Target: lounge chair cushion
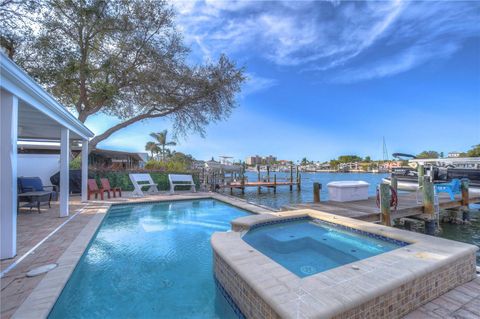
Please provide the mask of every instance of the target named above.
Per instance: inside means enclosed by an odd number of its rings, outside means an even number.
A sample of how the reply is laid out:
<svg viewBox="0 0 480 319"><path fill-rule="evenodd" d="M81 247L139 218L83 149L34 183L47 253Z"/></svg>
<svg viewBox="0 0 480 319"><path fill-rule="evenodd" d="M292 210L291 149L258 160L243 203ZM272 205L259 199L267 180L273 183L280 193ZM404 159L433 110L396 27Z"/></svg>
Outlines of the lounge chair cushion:
<svg viewBox="0 0 480 319"><path fill-rule="evenodd" d="M44 191L43 183L39 177L20 177L19 179L18 177L18 182L21 192L40 191Z"/></svg>

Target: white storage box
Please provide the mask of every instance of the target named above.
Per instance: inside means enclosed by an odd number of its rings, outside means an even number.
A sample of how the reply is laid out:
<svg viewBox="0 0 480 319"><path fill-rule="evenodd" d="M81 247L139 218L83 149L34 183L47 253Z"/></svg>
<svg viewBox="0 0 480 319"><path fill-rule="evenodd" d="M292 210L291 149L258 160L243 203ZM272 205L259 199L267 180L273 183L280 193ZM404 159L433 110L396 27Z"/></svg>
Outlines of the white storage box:
<svg viewBox="0 0 480 319"><path fill-rule="evenodd" d="M331 182L327 184L329 195L329 200L334 201L342 202L362 200L368 199L368 191L369 183L362 181L339 181L335 182Z"/></svg>

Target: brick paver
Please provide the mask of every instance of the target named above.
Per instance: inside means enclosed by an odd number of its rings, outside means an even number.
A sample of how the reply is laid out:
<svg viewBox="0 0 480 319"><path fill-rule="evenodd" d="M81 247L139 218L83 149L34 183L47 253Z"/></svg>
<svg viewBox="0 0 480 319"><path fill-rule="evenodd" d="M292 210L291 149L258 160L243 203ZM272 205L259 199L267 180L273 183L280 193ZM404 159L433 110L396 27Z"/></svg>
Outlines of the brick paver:
<svg viewBox="0 0 480 319"><path fill-rule="evenodd" d="M426 319L430 318L434 319L438 318L439 319L480 319L480 276L478 278L454 289L434 300L426 304L404 317L404 319Z"/></svg>
<svg viewBox="0 0 480 319"><path fill-rule="evenodd" d="M89 209L79 214L45 242L1 279L1 307L0 318L5 319L10 318L15 311L42 279L44 275L28 278L25 276L28 271L39 266L51 263L55 263L62 254L92 217L96 210ZM58 202L54 202L51 209L42 208L42 214L38 214L36 210L21 209L17 218L17 255L15 258L1 261L1 269L4 270L12 263L17 260L67 219L58 217ZM70 204L70 213L71 215L84 206L80 201L78 197L72 197Z"/></svg>

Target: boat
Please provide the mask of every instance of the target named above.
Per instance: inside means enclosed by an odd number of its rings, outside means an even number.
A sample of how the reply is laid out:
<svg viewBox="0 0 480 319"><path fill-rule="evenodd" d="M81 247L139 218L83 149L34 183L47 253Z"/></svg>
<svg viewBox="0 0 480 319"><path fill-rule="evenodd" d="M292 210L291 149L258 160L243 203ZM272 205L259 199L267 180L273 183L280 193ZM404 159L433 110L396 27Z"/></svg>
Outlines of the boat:
<svg viewBox="0 0 480 319"><path fill-rule="evenodd" d="M461 179L465 178L469 180L469 184L470 188L474 188L480 190L480 169L472 168L464 168L446 167L430 166L425 168L425 176L433 176L433 183L445 183L449 182L453 179ZM391 184L391 176L395 176L397 180L398 189L406 191L416 191L418 188L418 174L417 170L411 167L400 167L396 168L393 168L390 177L385 178L381 181Z"/></svg>

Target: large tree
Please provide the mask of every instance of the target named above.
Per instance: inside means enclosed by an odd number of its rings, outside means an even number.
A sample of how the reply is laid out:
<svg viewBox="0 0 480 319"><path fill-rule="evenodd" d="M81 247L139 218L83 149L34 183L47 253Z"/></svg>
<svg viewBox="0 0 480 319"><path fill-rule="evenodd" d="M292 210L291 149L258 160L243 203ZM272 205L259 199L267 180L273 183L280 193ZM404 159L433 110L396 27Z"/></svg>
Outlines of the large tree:
<svg viewBox="0 0 480 319"><path fill-rule="evenodd" d="M15 55L17 49L24 44L32 33L32 16L29 12L31 13L38 9L38 4L36 0L0 0L0 26L1 30L0 35L0 44L5 50L8 56L11 58Z"/></svg>
<svg viewBox="0 0 480 319"><path fill-rule="evenodd" d="M472 146L472 147L468 152L467 150L466 156L469 157L480 157L480 144L479 144Z"/></svg>
<svg viewBox="0 0 480 319"><path fill-rule="evenodd" d="M41 0L35 17L38 25L28 44L12 50L14 60L21 65L59 99L65 105L76 113L80 121L84 122L92 115L101 113L117 117L121 121L95 137L90 144L92 148L119 130L139 121L162 117L171 117L175 135L194 131L203 134L206 124L227 118L236 104L235 98L244 80L243 69L239 68L229 59L222 54L216 62L211 61L200 65L193 65L187 61L189 50L182 42L182 38L174 22L175 12L165 1L151 0Z"/></svg>

